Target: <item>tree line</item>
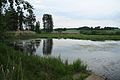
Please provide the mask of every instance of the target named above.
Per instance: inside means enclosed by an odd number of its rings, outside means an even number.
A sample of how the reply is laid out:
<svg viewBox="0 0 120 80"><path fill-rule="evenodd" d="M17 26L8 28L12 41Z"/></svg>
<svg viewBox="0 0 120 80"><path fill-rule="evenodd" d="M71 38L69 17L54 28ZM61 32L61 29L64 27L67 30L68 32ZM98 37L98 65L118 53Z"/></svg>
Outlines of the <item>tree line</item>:
<svg viewBox="0 0 120 80"><path fill-rule="evenodd" d="M120 29L117 27L105 27L101 28L101 26L93 27L84 26L82 27L77 28L77 30L111 30Z"/></svg>
<svg viewBox="0 0 120 80"><path fill-rule="evenodd" d="M116 30L120 28L116 27L105 27L101 28L101 26L94 27L82 26L84 27L74 28L57 28L53 30L57 31L61 31L72 30Z"/></svg>
<svg viewBox="0 0 120 80"><path fill-rule="evenodd" d="M17 29L22 30L23 30L23 28L31 28L29 29L33 30L35 21L36 21L35 15L33 11L33 7L29 2L22 0L1 0L0 3L0 20L1 18L0 22L1 30L5 30L16 31ZM24 27L23 26L24 24Z"/></svg>

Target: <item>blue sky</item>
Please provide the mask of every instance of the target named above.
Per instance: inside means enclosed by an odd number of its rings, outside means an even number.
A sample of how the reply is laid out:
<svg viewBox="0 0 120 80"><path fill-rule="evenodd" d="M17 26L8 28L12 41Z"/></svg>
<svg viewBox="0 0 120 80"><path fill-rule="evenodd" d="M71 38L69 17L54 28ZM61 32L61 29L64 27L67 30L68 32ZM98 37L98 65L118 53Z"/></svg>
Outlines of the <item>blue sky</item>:
<svg viewBox="0 0 120 80"><path fill-rule="evenodd" d="M43 14L52 14L54 22L54 24L55 28L60 27L73 27L90 26L103 26L101 27L108 26L115 26L120 27L120 0L26 0L28 1L33 5L35 10L34 10L36 15L37 21L38 19L41 23L42 25L42 21L41 19Z"/></svg>

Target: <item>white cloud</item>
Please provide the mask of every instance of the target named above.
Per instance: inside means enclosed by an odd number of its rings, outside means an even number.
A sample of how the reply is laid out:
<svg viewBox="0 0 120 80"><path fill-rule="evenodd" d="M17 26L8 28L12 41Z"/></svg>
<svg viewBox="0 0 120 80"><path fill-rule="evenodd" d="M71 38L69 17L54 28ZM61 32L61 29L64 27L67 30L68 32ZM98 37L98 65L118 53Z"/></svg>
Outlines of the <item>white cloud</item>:
<svg viewBox="0 0 120 80"><path fill-rule="evenodd" d="M79 26L87 25L90 26L90 25L93 26L99 25L106 26L118 26L120 25L119 21L120 23L120 7L119 3L120 5L120 0L26 0L29 1L35 8L35 12L37 16L38 19L40 19L44 13L48 13L53 15L55 26L72 26L70 27Z"/></svg>
<svg viewBox="0 0 120 80"><path fill-rule="evenodd" d="M34 5L40 5L42 2L42 0L24 0L27 1Z"/></svg>
<svg viewBox="0 0 120 80"><path fill-rule="evenodd" d="M69 11L73 12L86 14L90 13L88 14L97 14L95 13L99 14L104 13L104 14L109 13L111 13L115 11L120 11L119 7L120 8L119 4L120 2L120 1L116 0L44 0L43 2L43 6L44 5L50 8L52 7L53 9L53 7L56 8L61 11L64 11L71 12Z"/></svg>
<svg viewBox="0 0 120 80"><path fill-rule="evenodd" d="M54 23L55 27L64 27L62 28L66 27L66 26L71 28L72 27L76 27L89 26L94 26L92 27L101 26L103 27L108 26L114 26L112 25L117 26L120 24L116 21L112 20L79 20L68 18L67 18L60 16L55 16L53 17L54 19Z"/></svg>

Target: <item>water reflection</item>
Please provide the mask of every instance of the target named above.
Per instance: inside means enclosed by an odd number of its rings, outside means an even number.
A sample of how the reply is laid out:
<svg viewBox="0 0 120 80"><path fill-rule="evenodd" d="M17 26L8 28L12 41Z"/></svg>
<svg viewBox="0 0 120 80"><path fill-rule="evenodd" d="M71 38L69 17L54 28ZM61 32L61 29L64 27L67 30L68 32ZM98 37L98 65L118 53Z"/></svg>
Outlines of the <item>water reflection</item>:
<svg viewBox="0 0 120 80"><path fill-rule="evenodd" d="M36 40L36 41L35 45L36 43L36 47L37 49L40 45L41 40Z"/></svg>
<svg viewBox="0 0 120 80"><path fill-rule="evenodd" d="M36 51L36 47L35 42L31 42L33 41L29 42L26 42L24 46L24 52L27 52L31 54L32 56Z"/></svg>
<svg viewBox="0 0 120 80"><path fill-rule="evenodd" d="M45 39L47 40L43 40L43 55L47 55L51 54L53 45L53 40L51 39Z"/></svg>
<svg viewBox="0 0 120 80"><path fill-rule="evenodd" d="M36 51L40 46L41 40L33 40L29 41L25 41L21 42L23 41L19 42L15 42L14 45L15 49L18 50L22 51L23 52L27 53L31 55L33 55L37 52ZM43 47L42 45L43 49L42 47L43 51L43 55L47 55L51 54L53 45L53 40L51 39L46 39L44 40L43 41Z"/></svg>
<svg viewBox="0 0 120 80"><path fill-rule="evenodd" d="M30 41L25 41L27 42L23 41L19 42L14 42L14 46L16 50L19 50L23 52L27 53L31 55L34 55L37 49L40 45L41 40L34 40Z"/></svg>

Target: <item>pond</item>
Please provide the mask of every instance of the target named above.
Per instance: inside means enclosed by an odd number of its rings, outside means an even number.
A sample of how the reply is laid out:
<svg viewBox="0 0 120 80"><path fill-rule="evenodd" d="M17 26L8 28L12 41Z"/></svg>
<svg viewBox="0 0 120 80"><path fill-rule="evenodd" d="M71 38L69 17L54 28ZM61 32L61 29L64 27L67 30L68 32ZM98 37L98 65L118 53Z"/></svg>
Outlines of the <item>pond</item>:
<svg viewBox="0 0 120 80"><path fill-rule="evenodd" d="M64 60L68 59L68 62L71 63L76 60L79 59L81 59L84 63L88 65L88 69L91 70L97 74L104 76L110 79L111 80L120 80L120 41L98 41L84 40L66 39L33 39L29 40L23 40L17 43L17 46L15 42L15 48L20 48L22 51L27 52L31 55L49 56L57 57L60 56L62 60Z"/></svg>

